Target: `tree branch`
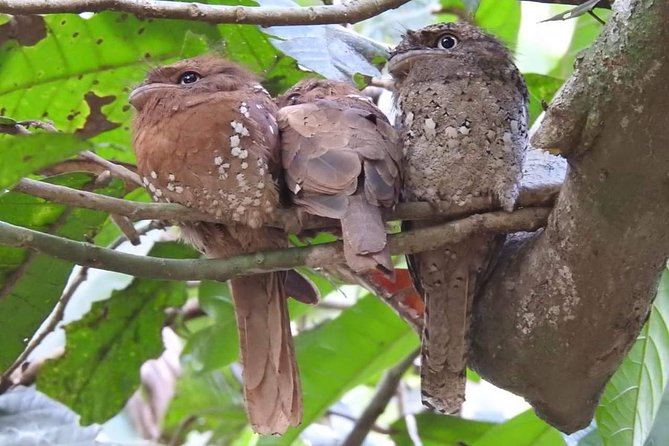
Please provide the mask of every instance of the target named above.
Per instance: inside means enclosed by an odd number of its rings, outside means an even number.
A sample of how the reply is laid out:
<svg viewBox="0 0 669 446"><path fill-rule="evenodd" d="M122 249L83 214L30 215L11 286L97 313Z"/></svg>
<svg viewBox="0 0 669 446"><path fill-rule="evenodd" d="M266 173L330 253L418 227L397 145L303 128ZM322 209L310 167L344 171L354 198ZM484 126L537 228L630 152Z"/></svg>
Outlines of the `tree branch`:
<svg viewBox="0 0 669 446"><path fill-rule="evenodd" d="M44 182L23 178L12 190L67 205L102 211L127 217L133 220L201 221L227 224L234 223L226 216L220 218L191 209L178 204L134 202ZM446 203L436 207L426 203L401 203L393 210L386 211L384 217L386 221L399 220L418 220L444 216L454 218L494 209L492 202L487 198L474 200L465 207ZM560 183L550 183L548 184L536 184L522 189L519 201L519 207L542 206L551 205L559 191ZM338 227L339 223L334 220L307 215L302 218L302 229L312 229ZM281 209L276 212L274 226L292 230L297 216L294 209Z"/></svg>
<svg viewBox="0 0 669 446"><path fill-rule="evenodd" d="M525 1L529 1L537 3L551 4L574 5L578 5L582 4L585 0L522 0ZM595 7L610 9L611 7L611 1L607 0L601 0Z"/></svg>
<svg viewBox="0 0 669 446"><path fill-rule="evenodd" d="M343 4L328 6L294 7L258 7L213 5L177 1L141 0L0 0L0 13L16 15L96 12L108 10L127 12L140 17L190 20L214 23L256 24L265 26L288 25L309 25L347 23L353 24L380 14L385 11L396 8L408 2L408 0L352 0Z"/></svg>
<svg viewBox="0 0 669 446"><path fill-rule="evenodd" d="M227 280L232 277L272 271L292 269L301 266L315 268L344 262L341 242L336 242L306 247L274 250L222 259L177 260L127 254L85 243L75 241L13 225L0 221L0 245L28 248L84 266L118 272L138 277L175 280ZM474 215L460 220L433 227L419 229L389 236L388 244L392 254L414 253L461 241L472 233L490 232L532 231L544 225L551 208L527 208L512 213L496 212Z"/></svg>
<svg viewBox="0 0 669 446"><path fill-rule="evenodd" d="M667 184L669 164L669 115L665 110L669 99L669 52L669 3L652 0L617 0L613 5L614 12L595 43L580 57L573 74L554 99L532 141L540 147L561 149L569 159L569 172L546 229L536 234L512 237L474 306L471 364L487 381L521 395L536 408L537 414L562 431L571 432L589 425L604 386L626 355L647 317L669 254Z"/></svg>
<svg viewBox="0 0 669 446"><path fill-rule="evenodd" d="M382 414L389 402L395 394L404 373L410 368L420 351L420 349L416 349L399 363L387 371L378 386L375 394L356 422L353 428L341 446L361 446L370 431L373 427L378 417Z"/></svg>

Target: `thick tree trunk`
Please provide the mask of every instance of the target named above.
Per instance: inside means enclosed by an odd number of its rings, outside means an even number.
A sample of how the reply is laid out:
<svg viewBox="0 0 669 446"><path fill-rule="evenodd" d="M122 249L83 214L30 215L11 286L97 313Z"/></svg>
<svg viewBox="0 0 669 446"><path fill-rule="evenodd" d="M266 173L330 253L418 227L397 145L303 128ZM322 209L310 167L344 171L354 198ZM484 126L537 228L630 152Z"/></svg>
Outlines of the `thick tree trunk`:
<svg viewBox="0 0 669 446"><path fill-rule="evenodd" d="M504 255L477 302L473 335L472 366L490 381L525 397L543 418L563 431L572 432L589 424L604 386L626 354L648 315L669 250L669 50L669 2L654 0L619 0L614 3L614 14L596 43L579 59L575 73L558 94L533 140L536 147L561 149L569 161L568 175L547 227L541 233L516 235L507 244Z"/></svg>

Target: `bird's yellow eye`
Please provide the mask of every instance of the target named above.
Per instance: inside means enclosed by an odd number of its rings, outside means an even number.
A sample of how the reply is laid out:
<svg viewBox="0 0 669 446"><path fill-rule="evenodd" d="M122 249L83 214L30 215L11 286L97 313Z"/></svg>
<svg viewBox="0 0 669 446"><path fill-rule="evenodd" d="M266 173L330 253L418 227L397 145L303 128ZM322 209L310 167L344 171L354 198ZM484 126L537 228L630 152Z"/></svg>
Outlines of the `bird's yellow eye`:
<svg viewBox="0 0 669 446"><path fill-rule="evenodd" d="M179 76L178 81L178 83L183 85L190 84L196 82L200 79L201 79L201 75L196 72L192 71L188 71Z"/></svg>
<svg viewBox="0 0 669 446"><path fill-rule="evenodd" d="M457 45L459 41L454 35L448 33L440 36L437 40L436 44L437 48L444 49L448 50L453 48Z"/></svg>

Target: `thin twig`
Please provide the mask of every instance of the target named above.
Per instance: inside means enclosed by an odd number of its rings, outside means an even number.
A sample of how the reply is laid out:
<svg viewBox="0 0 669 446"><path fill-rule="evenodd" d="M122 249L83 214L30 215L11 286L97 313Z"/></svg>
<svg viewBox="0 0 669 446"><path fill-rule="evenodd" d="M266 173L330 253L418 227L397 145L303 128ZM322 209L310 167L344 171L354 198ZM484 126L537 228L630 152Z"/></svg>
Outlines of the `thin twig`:
<svg viewBox="0 0 669 446"><path fill-rule="evenodd" d="M201 221L228 224L233 222L226 215L220 218L193 210L178 204L134 202L44 182L24 178L14 187L14 191L23 193L59 203L126 216L132 220ZM491 199L480 198L472 200L469 204L462 206L450 204L439 206L416 202L399 204L394 210L385 210L385 220L419 220L445 216L453 218L494 209ZM532 189L521 189L519 200L519 207L551 205L559 191L559 186L551 185ZM302 224L302 229L316 229L339 226L336 221L319 217L309 216ZM274 226L285 228L290 226L295 218L295 211L291 209L277 210Z"/></svg>
<svg viewBox="0 0 669 446"><path fill-rule="evenodd" d="M409 0L353 0L338 5L328 6L294 7L259 7L214 5L176 1L140 0L0 0L0 13L15 15L68 13L98 12L108 10L132 13L140 17L155 18L181 19L215 23L224 23L253 24L269 26L276 25L308 25L346 23L353 24L380 14L386 10L397 8Z"/></svg>
<svg viewBox="0 0 669 446"><path fill-rule="evenodd" d="M126 238L132 245L136 246L140 244L140 237L136 229L132 223L127 217L116 214L110 214L110 218L119 229L124 234Z"/></svg>
<svg viewBox="0 0 669 446"><path fill-rule="evenodd" d="M578 5L582 4L585 0L522 0L525 1L529 1L537 3L553 4L570 5ZM594 6L594 7L609 9L611 8L612 1L608 0L602 0Z"/></svg>
<svg viewBox="0 0 669 446"><path fill-rule="evenodd" d="M387 371L378 386L375 394L372 399L356 422L352 430L344 441L340 446L360 446L363 442L374 425L378 417L382 414L389 402L395 394L402 377L412 364L419 353L419 349L416 349L399 363Z"/></svg>
<svg viewBox="0 0 669 446"><path fill-rule="evenodd" d="M273 250L222 259L177 260L127 254L13 225L0 221L0 245L28 248L33 249L48 255L85 266L123 273L137 277L177 280L215 280L224 281L237 276L291 269L302 266L316 268L344 262L341 241L305 247ZM392 254L414 253L438 248L446 244L459 242L474 233L492 233L536 230L544 225L550 212L551 208L527 208L512 213L496 212L474 215L463 219L432 227L418 229L388 236L388 245Z"/></svg>
<svg viewBox="0 0 669 446"><path fill-rule="evenodd" d="M137 185L142 187L141 179L139 175L123 166L112 162L103 158L91 151L84 151L79 154L82 158L95 162L111 172L112 176L116 177Z"/></svg>

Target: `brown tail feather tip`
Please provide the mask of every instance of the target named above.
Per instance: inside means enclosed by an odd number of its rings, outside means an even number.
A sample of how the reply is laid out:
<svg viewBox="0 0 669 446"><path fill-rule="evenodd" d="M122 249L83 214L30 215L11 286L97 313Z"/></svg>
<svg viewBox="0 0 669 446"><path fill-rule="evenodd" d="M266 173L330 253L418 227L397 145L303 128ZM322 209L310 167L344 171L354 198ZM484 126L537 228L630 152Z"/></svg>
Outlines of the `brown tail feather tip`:
<svg viewBox="0 0 669 446"><path fill-rule="evenodd" d="M243 369L244 391L247 415L254 431L263 435L283 434L290 425L295 426L301 422L302 414L302 403L299 376L295 360L287 306L284 273L270 273L235 279L231 281L240 340L240 359Z"/></svg>

